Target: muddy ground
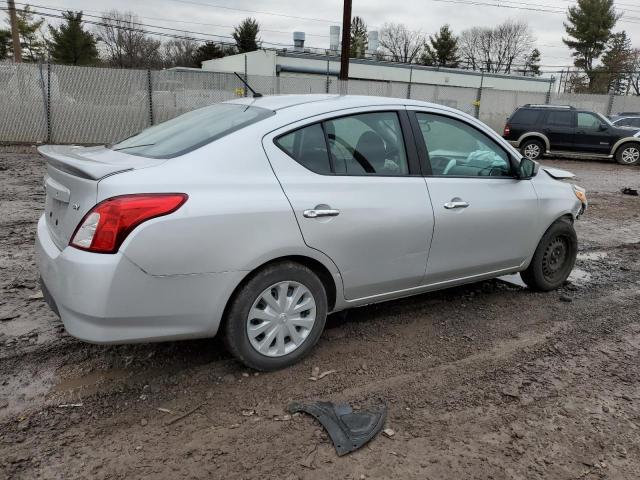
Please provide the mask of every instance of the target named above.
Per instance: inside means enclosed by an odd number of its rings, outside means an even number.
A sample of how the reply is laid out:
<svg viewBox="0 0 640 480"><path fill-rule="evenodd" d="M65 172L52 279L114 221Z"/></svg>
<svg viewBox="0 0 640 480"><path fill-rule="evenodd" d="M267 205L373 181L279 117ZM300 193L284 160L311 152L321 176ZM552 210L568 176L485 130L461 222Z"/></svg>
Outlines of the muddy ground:
<svg viewBox="0 0 640 480"><path fill-rule="evenodd" d="M231 359L216 340L129 346L92 346L70 338L39 296L33 253L35 224L43 205L43 163L30 147L0 148L0 478L263 478L294 479L360 478L481 479L638 479L640 470L640 198L620 194L622 186L640 187L640 168L600 162L562 161L544 162L576 172L580 184L588 189L592 207L576 225L581 241L576 273L562 290L541 295L499 279L354 310L345 318L332 318L316 350L300 364L280 372L256 375ZM346 401L359 408L385 401L389 409L387 426L396 432L391 438L381 435L357 452L339 458L319 424L307 416L288 416L284 409L291 400ZM317 381L309 380L313 368L336 371Z"/></svg>

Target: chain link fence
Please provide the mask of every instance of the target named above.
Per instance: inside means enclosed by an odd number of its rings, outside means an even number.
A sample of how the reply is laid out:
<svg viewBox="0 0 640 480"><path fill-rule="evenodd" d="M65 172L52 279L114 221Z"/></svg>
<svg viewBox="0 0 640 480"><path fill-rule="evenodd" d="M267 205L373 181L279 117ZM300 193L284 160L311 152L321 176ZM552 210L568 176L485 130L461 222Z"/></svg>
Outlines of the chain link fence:
<svg viewBox="0 0 640 480"><path fill-rule="evenodd" d="M0 142L37 142L93 144L111 143L131 135L151 125L159 123L191 110L248 94L241 81L233 74L199 71L171 71L129 70L44 64L24 64L0 63ZM563 94L531 92L383 81L356 80L340 81L334 76L250 76L247 81L255 90L265 95L325 93L336 94L369 95L421 100L456 108L479 118L497 131L501 131L508 116L519 106L529 103L543 104L547 103L568 105L600 112L606 115L621 111L640 111L640 97L604 95Z"/></svg>

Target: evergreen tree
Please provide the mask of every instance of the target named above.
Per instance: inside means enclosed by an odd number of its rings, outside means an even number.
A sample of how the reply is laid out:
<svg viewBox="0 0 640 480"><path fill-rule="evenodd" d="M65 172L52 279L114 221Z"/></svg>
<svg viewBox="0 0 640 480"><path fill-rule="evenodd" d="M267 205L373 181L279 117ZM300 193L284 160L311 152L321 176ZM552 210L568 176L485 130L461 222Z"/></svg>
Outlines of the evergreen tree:
<svg viewBox="0 0 640 480"><path fill-rule="evenodd" d="M567 15L567 21L563 24L569 37L562 40L573 51L574 65L584 70L589 79L589 88L593 85L596 75L594 71L594 63L604 51L611 36L611 31L620 17L614 9L614 0L577 0L577 5L569 7Z"/></svg>
<svg viewBox="0 0 640 480"><path fill-rule="evenodd" d="M232 35L235 41L239 53L244 53L254 51L260 48L261 41L258 37L259 29L259 23L254 19L249 17L243 20L239 25L235 27Z"/></svg>
<svg viewBox="0 0 640 480"><path fill-rule="evenodd" d="M209 41L204 44L200 45L197 49L193 58L193 62L197 68L201 68L203 61L224 57L231 54L235 53L233 47L225 47Z"/></svg>
<svg viewBox="0 0 640 480"><path fill-rule="evenodd" d="M366 24L361 17L357 16L352 18L351 27L351 34L350 57L355 58L364 58L368 45L368 33Z"/></svg>
<svg viewBox="0 0 640 480"><path fill-rule="evenodd" d="M10 50L11 38L11 31L4 29L0 29L0 61L7 59L9 55Z"/></svg>
<svg viewBox="0 0 640 480"><path fill-rule="evenodd" d="M23 9L16 9L17 21L18 29L20 37L20 42L22 50L22 60L28 62L36 62L44 59L46 51L46 47L44 39L40 29L44 22L44 18L35 18L34 14L27 4ZM12 44L10 42L10 51L13 52Z"/></svg>
<svg viewBox="0 0 640 480"><path fill-rule="evenodd" d="M421 62L426 65L430 65L437 66L454 68L459 65L458 48L458 39L453 33L448 25L443 25L435 35L429 37L429 41L425 43L424 50L421 58Z"/></svg>
<svg viewBox="0 0 640 480"><path fill-rule="evenodd" d="M95 64L98 59L98 52L96 46L96 40L91 33L83 29L82 22L82 12L76 12L68 11L61 14L64 18L64 23L57 28L49 26L49 31L51 38L50 47L49 47L51 59L56 63L75 65L86 65Z"/></svg>
<svg viewBox="0 0 640 480"><path fill-rule="evenodd" d="M524 71L525 75L537 76L541 75L540 67L541 57L540 51L536 48L534 48L531 53L526 57Z"/></svg>

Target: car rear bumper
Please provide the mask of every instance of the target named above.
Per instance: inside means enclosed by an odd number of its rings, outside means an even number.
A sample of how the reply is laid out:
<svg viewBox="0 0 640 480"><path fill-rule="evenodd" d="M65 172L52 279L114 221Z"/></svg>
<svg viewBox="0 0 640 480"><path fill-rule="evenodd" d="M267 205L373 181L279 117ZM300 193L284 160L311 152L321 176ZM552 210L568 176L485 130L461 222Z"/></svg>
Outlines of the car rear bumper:
<svg viewBox="0 0 640 480"><path fill-rule="evenodd" d="M53 242L43 216L38 223L36 243L36 260L40 273L45 298L54 311L58 313L68 332L79 339L94 343L126 343L171 340L214 336L218 329L227 300L247 272L238 272L186 275L155 276L147 274L120 252L112 255L91 253L68 247L61 251Z"/></svg>

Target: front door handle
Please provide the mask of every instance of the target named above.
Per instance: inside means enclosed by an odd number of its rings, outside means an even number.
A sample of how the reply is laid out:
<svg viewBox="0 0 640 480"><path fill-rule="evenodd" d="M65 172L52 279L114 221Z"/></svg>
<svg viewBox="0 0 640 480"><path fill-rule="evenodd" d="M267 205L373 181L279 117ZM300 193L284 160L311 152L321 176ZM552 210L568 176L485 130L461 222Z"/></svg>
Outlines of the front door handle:
<svg viewBox="0 0 640 480"><path fill-rule="evenodd" d="M330 217L334 217L340 215L340 211L336 209L333 209L327 206L323 205L319 205L314 209L308 209L303 212L304 217L309 218Z"/></svg>
<svg viewBox="0 0 640 480"><path fill-rule="evenodd" d="M447 209L452 209L467 208L470 204L464 201L451 201L444 204L444 208Z"/></svg>

